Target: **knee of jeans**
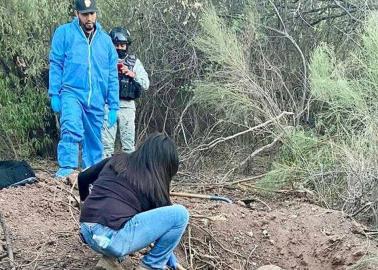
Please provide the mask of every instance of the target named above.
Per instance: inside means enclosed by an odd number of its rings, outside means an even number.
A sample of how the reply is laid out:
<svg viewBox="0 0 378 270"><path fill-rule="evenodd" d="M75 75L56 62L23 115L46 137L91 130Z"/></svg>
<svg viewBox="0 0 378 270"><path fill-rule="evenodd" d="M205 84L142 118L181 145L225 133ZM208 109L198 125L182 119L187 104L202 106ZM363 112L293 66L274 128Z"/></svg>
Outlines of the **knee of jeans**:
<svg viewBox="0 0 378 270"><path fill-rule="evenodd" d="M91 235L91 234L86 227L86 225L81 225L80 228L80 234L82 237L83 242L88 245L90 245Z"/></svg>
<svg viewBox="0 0 378 270"><path fill-rule="evenodd" d="M184 206L177 204L176 204L171 207L174 207L176 213L177 221L180 225L186 225L189 221L189 211Z"/></svg>

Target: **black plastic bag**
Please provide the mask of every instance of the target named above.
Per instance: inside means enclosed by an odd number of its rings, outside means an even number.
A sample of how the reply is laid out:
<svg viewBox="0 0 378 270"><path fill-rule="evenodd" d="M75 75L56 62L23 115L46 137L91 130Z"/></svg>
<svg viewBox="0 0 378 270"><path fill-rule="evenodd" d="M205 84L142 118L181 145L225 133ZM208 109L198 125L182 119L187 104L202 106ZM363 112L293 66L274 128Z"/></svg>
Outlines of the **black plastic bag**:
<svg viewBox="0 0 378 270"><path fill-rule="evenodd" d="M27 183L32 183L36 181L36 177L35 174L30 166L26 161L7 160L5 161L0 161L0 189L10 187L16 186L23 185Z"/></svg>

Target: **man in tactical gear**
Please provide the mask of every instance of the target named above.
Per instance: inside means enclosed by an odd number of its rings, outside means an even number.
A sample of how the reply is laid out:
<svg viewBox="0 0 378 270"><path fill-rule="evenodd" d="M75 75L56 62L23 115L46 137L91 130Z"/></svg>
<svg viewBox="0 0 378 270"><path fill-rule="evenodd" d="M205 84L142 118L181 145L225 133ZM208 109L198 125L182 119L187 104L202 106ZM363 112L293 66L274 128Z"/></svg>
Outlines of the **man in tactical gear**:
<svg viewBox="0 0 378 270"><path fill-rule="evenodd" d="M102 160L103 152L103 145L101 139L101 134L104 118L105 104L108 104L109 112L107 116L109 126L115 125L119 106L119 88L117 68L117 53L107 33L102 30L101 26L96 20L96 0L75 0L75 11L76 17L72 22L62 25L56 29L52 41L50 53L49 88L48 94L51 100L51 106L54 112L60 113L60 125L61 133L57 151L58 157L59 169L56 174L56 178L63 178L71 174L78 166L79 144L82 145L83 168L87 168Z"/></svg>
<svg viewBox="0 0 378 270"><path fill-rule="evenodd" d="M128 52L131 41L130 33L127 29L120 27L115 27L109 33L118 55L118 72L119 88L120 108L118 114L118 123L120 130L120 137L122 145L122 150L126 152L130 152L134 151L135 141L135 100L140 97L141 93L149 88L149 80L148 75L143 66L140 60ZM117 128L116 125L110 128L104 124L103 131L103 135L102 139L104 147L104 158L113 155Z"/></svg>

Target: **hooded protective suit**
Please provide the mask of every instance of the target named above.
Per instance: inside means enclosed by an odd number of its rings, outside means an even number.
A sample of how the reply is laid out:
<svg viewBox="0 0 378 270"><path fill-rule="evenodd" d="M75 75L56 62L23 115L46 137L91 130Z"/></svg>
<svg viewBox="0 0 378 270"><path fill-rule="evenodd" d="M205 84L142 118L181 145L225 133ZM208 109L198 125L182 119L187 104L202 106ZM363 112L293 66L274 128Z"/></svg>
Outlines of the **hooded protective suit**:
<svg viewBox="0 0 378 270"><path fill-rule="evenodd" d="M86 36L79 24L79 20L76 18L71 22L58 27L54 34L49 58L50 62L49 83L49 97L59 96L61 104L61 114L60 119L61 135L58 147L58 161L60 168L78 168L79 143L82 143L82 150L83 167L85 168L93 165L102 159L103 147L101 141L101 130L104 119L104 107L106 102L111 110L119 110L119 89L117 69L117 53L108 34L102 30L100 24L96 22L96 29L90 41Z"/></svg>

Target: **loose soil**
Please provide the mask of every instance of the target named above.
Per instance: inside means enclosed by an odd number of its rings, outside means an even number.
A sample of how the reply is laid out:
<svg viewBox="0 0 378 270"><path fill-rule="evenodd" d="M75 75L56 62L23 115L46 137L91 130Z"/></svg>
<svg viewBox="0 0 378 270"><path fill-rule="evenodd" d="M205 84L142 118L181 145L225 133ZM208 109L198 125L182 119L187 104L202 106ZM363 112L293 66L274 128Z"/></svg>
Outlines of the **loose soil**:
<svg viewBox="0 0 378 270"><path fill-rule="evenodd" d="M243 203L229 204L198 199L174 198L174 202L184 204L191 211L191 221L186 233L177 249L177 253L181 263L189 269L256 269L261 265L274 264L286 269L378 269L378 264L367 264L369 256L378 254L378 244L366 235L363 225L347 218L340 212L319 207L300 199L287 198L263 203L253 200L247 205ZM16 188L4 189L0 191L0 209L10 233L15 260L16 269L93 269L100 256L79 241L77 221L79 214L78 207L70 194L71 188L70 184L54 181L48 173L38 172L38 183ZM0 269L11 269L6 253L6 246L2 229L0 229ZM132 269L142 255L138 253L129 257L123 264L126 269ZM76 195L78 190L72 190Z"/></svg>

